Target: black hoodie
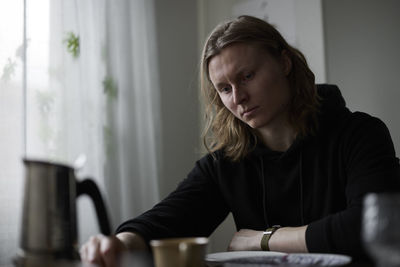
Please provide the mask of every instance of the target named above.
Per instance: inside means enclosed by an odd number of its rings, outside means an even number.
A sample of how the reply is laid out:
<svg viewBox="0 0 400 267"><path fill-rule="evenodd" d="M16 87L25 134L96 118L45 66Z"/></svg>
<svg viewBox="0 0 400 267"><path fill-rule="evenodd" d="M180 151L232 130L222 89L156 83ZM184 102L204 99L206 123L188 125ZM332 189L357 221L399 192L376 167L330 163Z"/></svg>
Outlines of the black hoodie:
<svg viewBox="0 0 400 267"><path fill-rule="evenodd" d="M361 239L361 216L363 196L369 192L379 192L400 191L399 164L388 129L382 121L365 113L349 111L338 88L333 85L318 85L318 93L322 100L319 116L319 127L316 135L303 138L297 138L286 152L272 151L260 144L240 162L232 162L223 156L223 151L215 152L216 159L209 154L200 159L189 174L169 196L150 210L136 218L128 221L118 227L117 232L131 231L139 233L147 240L171 237L196 236L209 236L231 211L232 212L237 229L250 229L262 231L273 225L290 226L308 225L306 233L306 244L310 252L333 253L347 254L356 257L365 257Z"/></svg>

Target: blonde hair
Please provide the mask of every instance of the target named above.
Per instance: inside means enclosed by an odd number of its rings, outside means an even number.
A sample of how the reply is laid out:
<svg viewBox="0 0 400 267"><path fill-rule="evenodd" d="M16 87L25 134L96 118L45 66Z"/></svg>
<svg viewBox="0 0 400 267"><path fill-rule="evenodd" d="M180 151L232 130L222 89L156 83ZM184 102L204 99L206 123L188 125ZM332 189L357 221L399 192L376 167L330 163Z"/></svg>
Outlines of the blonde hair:
<svg viewBox="0 0 400 267"><path fill-rule="evenodd" d="M206 123L203 135L203 141L205 146L210 153L223 149L224 155L234 161L238 161L247 155L255 146L259 138L255 130L237 118L225 107L220 98L210 79L208 66L211 59L222 51L225 47L237 43L253 44L261 47L278 60L284 50L292 62L292 67L288 77L291 94L291 99L289 111L289 122L300 136L314 133L317 127L317 113L319 104L314 75L308 66L304 55L297 49L289 45L277 30L270 24L263 20L249 16L240 16L234 20L218 25L210 35L205 44L202 55L201 68L201 90L205 99L206 105L205 115Z"/></svg>

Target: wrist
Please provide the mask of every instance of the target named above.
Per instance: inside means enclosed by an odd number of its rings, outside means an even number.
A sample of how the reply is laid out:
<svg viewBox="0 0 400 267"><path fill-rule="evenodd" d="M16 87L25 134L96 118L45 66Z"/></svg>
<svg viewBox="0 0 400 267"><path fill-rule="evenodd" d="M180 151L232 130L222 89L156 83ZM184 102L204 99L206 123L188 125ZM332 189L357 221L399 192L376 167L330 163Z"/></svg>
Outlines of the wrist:
<svg viewBox="0 0 400 267"><path fill-rule="evenodd" d="M307 246L305 240L305 232L307 228L307 224L306 226L296 227L287 227L281 228L274 233L271 237L269 241L269 246L270 250L283 252L290 253L304 253L308 252Z"/></svg>
<svg viewBox="0 0 400 267"><path fill-rule="evenodd" d="M270 240L276 231L282 227L278 225L274 225L263 232L263 235L260 243L261 249L262 250L266 251L270 251L271 249L269 245Z"/></svg>

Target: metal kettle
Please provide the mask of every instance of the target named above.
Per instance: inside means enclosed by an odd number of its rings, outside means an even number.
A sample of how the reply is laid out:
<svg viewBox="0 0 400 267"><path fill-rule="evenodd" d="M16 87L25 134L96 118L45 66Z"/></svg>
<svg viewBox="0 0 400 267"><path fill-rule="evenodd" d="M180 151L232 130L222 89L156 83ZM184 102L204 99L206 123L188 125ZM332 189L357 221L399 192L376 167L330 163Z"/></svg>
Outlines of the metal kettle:
<svg viewBox="0 0 400 267"><path fill-rule="evenodd" d="M24 159L25 171L25 179L21 234L20 245L20 253L19 258L26 262L30 258L49 258L57 260L79 260L78 249L76 203L76 198L86 193L94 203L101 231L105 235L111 234L110 225L104 203L97 185L90 179L86 179L82 181L77 181L74 169L66 165L43 161Z"/></svg>

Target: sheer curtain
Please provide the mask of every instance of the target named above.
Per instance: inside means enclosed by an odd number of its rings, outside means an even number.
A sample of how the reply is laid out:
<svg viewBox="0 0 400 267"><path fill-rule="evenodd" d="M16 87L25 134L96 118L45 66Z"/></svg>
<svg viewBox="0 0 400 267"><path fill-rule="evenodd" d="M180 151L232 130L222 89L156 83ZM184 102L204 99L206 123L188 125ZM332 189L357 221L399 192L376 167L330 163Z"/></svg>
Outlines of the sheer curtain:
<svg viewBox="0 0 400 267"><path fill-rule="evenodd" d="M84 154L87 159L85 166L76 173L79 179L89 176L95 179L104 195L113 227L117 226L121 221L134 216L154 205L159 200L158 183L160 156L159 91L153 1L145 0L76 0L70 1L56 0L40 1L26 0L26 73L22 71L22 61L15 64L8 62L5 55L1 54L0 65L14 67L14 75L26 76L26 95L23 96L22 79L9 81L7 88L2 83L0 112L4 113L21 125L25 122L24 133L11 135L16 145L3 138L0 142L2 148L6 145L7 152L0 152L8 167L0 172L1 190L10 193L1 196L1 217L11 219L0 220L0 264L6 263L18 248L18 238L21 198L23 175L21 157L38 158L72 164L79 155ZM86 199L78 200L79 241L83 242L91 235L99 232L92 204ZM12 121L0 120L2 129L13 127ZM18 8L19 16L21 26L23 19L23 8ZM24 96L26 100L25 115L21 113ZM11 97L18 100L19 106L12 106ZM26 147L24 154L21 149L25 141ZM18 87L14 92L11 86ZM10 51L18 50L15 46Z"/></svg>
<svg viewBox="0 0 400 267"><path fill-rule="evenodd" d="M23 1L3 0L0 3L0 137L0 244L0 266L11 266L10 259L10 255L15 255L19 225L22 192L21 188L22 184L22 166L21 157L23 149L23 133L22 129L23 123L23 74L23 56L22 51L23 45Z"/></svg>
<svg viewBox="0 0 400 267"><path fill-rule="evenodd" d="M149 208L157 202L159 197L158 188L159 167L161 166L161 146L159 142L161 133L160 118L160 108L158 76L154 1L142 0L131 1L127 0L114 0L107 2L107 44L106 51L108 64L107 75L110 79L111 84L117 87L117 101L108 100L106 105L107 111L107 119L111 130L110 143L114 144L108 152L106 168L106 184L109 191L109 199L113 209L113 217L119 221L127 219Z"/></svg>
<svg viewBox="0 0 400 267"><path fill-rule="evenodd" d="M70 163L81 154L86 154L87 164L79 173L79 177L90 176L95 178L105 194L111 219L114 227L123 220L133 216L150 207L158 200L158 166L157 151L160 147L157 143L159 107L158 95L159 91L155 49L155 35L153 2L146 0L133 1L125 0L106 0L76 1L51 0L50 4L49 91L54 93L54 123L50 123L54 140L50 141L46 135L47 149L45 156L52 155ZM78 202L80 223L81 242L87 239L89 235L97 233L92 226L97 224L92 206L88 201Z"/></svg>

